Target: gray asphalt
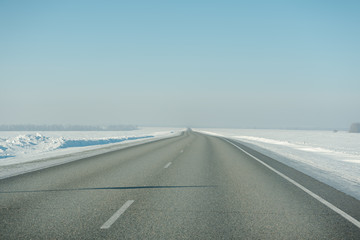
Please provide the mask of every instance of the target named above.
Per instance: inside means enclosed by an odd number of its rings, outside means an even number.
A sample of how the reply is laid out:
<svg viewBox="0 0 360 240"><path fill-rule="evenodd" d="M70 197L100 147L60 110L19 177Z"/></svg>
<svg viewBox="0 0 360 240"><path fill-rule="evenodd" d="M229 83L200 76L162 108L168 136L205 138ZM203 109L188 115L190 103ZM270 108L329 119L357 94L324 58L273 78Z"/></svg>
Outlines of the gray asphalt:
<svg viewBox="0 0 360 240"><path fill-rule="evenodd" d="M360 229L298 188L247 155L223 139L188 131L181 136L136 146L54 167L1 180L0 185L0 239L360 239ZM247 149L251 153L349 214L358 220L360 219L360 205L359 201L257 152ZM107 229L101 229L102 225L120 208L129 200L134 200L133 204Z"/></svg>

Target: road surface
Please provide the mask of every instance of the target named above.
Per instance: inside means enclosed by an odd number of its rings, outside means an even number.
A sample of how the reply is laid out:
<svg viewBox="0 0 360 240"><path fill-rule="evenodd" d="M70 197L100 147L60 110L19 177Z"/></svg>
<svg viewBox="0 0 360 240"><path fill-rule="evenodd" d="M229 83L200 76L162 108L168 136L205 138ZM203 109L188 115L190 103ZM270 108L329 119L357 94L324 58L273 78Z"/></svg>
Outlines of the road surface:
<svg viewBox="0 0 360 240"><path fill-rule="evenodd" d="M360 228L356 224L360 219L360 202L285 165L245 147L238 143L189 131L180 136L128 148L54 167L0 180L0 239L360 239ZM281 175L282 173L317 196L344 212L345 217ZM355 223L345 218L347 214L352 217Z"/></svg>

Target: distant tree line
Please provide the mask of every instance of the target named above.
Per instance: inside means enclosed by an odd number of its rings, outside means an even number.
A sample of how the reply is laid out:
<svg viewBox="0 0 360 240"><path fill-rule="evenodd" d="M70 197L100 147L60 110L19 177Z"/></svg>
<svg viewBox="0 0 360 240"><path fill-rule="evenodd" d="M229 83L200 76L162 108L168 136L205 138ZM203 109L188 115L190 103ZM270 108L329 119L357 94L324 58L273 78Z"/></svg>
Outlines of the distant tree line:
<svg viewBox="0 0 360 240"><path fill-rule="evenodd" d="M126 131L137 130L138 128L137 126L131 125L116 125L102 126L80 125L44 125L21 124L17 125L0 125L0 131Z"/></svg>
<svg viewBox="0 0 360 240"><path fill-rule="evenodd" d="M360 123L353 123L350 128L349 131L351 133L360 133Z"/></svg>

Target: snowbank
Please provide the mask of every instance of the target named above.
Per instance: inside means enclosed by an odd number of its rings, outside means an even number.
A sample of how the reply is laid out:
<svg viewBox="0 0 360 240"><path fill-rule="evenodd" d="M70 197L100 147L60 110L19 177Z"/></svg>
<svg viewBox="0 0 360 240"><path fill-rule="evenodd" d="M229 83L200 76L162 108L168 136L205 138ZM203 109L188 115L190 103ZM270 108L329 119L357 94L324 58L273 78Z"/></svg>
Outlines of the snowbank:
<svg viewBox="0 0 360 240"><path fill-rule="evenodd" d="M132 131L96 132L91 131L87 132L83 131L79 132L0 132L0 168L0 176L5 166L27 163L61 156L91 150L100 149L109 146L122 144L123 145L131 142L135 142L174 136L182 132L185 129L163 128L144 128Z"/></svg>
<svg viewBox="0 0 360 240"><path fill-rule="evenodd" d="M44 136L39 133L30 133L32 134L20 135L13 137L0 139L0 159L19 157L26 157L28 158L32 155L39 153L44 153L54 151L60 149L65 149L69 148L82 147L102 145L114 143L118 143L126 141L131 141L140 139L151 138L156 137L152 135L138 136L134 136L130 137L126 136L105 138L92 138L88 139L84 138L80 139L69 139L62 137L52 137ZM0 161L0 165L6 165L15 162L12 158L10 161Z"/></svg>
<svg viewBox="0 0 360 240"><path fill-rule="evenodd" d="M335 188L355 197L360 200L360 135L346 132L318 131L282 130L261 130L239 129L197 129L197 131L218 136L221 136L237 140L262 153L303 172Z"/></svg>

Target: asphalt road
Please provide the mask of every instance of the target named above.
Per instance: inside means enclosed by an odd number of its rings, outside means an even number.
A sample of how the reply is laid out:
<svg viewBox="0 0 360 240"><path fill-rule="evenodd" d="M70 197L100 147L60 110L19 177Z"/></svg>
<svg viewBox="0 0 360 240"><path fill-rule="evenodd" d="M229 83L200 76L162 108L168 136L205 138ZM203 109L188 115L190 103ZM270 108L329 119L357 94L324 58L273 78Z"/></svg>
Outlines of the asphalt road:
<svg viewBox="0 0 360 240"><path fill-rule="evenodd" d="M275 172L223 139L188 131L181 136L145 144L14 177L0 180L0 239L360 239L360 228ZM236 143L240 147L273 168L287 176L359 221L360 217L360 202L287 166Z"/></svg>

